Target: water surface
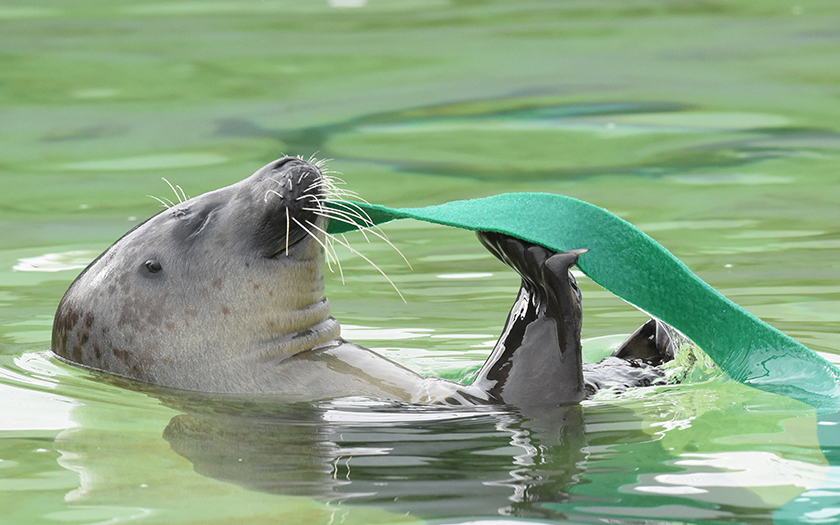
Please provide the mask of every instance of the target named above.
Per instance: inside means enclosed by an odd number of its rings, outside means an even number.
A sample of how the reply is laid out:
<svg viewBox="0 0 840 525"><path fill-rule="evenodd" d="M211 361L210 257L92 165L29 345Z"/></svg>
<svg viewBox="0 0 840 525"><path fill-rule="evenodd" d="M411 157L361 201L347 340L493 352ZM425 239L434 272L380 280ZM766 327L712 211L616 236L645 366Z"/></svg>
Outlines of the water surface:
<svg viewBox="0 0 840 525"><path fill-rule="evenodd" d="M554 191L593 202L640 226L723 294L834 362L840 362L840 233L837 220L840 112L836 58L840 52L840 11L835 2L478 2L426 0L65 3L38 0L0 5L0 392L0 507L9 523L327 523L468 522L481 519L627 523L832 522L840 517L836 423L794 400L749 389L701 366L688 384L640 390L561 409L528 414L499 408L447 409L399 406L360 398L291 407L159 390L95 376L56 361L48 351L54 307L76 273L121 234L160 208L148 195L173 198L162 176L194 195L235 182L283 153L326 158L364 198L391 206L418 206L512 191ZM517 290L516 277L482 250L471 233L404 221L384 229L413 265L411 269L384 243L353 242L393 278L407 302L367 263L350 253L341 254L344 277L328 275L328 294L347 337L424 373L464 378L486 358ZM645 320L645 315L583 278L586 352L602 353Z"/></svg>

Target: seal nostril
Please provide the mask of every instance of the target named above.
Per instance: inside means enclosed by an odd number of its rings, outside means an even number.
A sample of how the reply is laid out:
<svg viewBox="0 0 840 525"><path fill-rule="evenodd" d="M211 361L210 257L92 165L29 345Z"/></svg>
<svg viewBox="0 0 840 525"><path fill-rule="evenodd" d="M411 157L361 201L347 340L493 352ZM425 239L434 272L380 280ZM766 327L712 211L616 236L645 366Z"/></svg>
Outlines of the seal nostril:
<svg viewBox="0 0 840 525"><path fill-rule="evenodd" d="M272 171L280 170L284 165L299 159L295 157L287 156L276 161L272 167Z"/></svg>

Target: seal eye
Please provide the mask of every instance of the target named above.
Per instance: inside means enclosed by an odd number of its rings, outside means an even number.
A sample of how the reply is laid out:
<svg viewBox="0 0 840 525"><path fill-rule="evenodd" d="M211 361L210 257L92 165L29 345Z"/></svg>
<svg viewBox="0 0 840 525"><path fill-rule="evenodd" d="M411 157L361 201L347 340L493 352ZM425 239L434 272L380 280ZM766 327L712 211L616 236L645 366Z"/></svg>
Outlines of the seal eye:
<svg viewBox="0 0 840 525"><path fill-rule="evenodd" d="M145 268L151 273L157 273L162 270L162 266L158 261L154 259L150 259L144 263Z"/></svg>

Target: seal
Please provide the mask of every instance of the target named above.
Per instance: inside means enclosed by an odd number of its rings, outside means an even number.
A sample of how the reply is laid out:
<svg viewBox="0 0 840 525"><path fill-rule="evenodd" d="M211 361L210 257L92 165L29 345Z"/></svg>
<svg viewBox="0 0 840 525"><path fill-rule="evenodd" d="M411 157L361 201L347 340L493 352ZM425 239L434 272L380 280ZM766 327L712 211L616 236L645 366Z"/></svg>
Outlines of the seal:
<svg viewBox="0 0 840 525"><path fill-rule="evenodd" d="M432 377L422 377L370 350L341 339L339 322L330 315L324 280L326 226L330 215L323 204L329 196L330 182L317 165L293 156L272 162L238 183L174 204L126 233L86 268L71 285L58 305L52 331L52 350L61 359L96 370L162 386L203 392L270 395L286 401L313 401L349 396L365 396L417 403L504 403L522 406L542 406L575 403L607 385L623 387L648 384L663 375L656 366L673 355L665 327L653 319L621 345L610 362L584 371L581 355L581 294L570 271L584 249L558 253L499 233L478 232L479 240L488 250L522 277L522 284L500 338L472 384L464 385Z"/></svg>

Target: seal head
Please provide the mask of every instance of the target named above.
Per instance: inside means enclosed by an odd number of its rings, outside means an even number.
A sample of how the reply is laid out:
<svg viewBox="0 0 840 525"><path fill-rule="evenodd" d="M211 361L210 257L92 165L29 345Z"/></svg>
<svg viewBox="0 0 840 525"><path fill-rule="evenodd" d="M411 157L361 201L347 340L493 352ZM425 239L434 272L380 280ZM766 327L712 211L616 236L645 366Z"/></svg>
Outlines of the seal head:
<svg viewBox="0 0 840 525"><path fill-rule="evenodd" d="M329 316L329 305L324 292L322 237L326 221L319 213L324 195L324 180L317 166L293 157L285 157L267 165L239 183L181 202L155 215L123 236L76 278L58 306L52 337L52 349L62 358L93 368L161 385L212 392L243 392L243 385L260 384L260 367L254 361L296 353L339 337L339 323Z"/></svg>

